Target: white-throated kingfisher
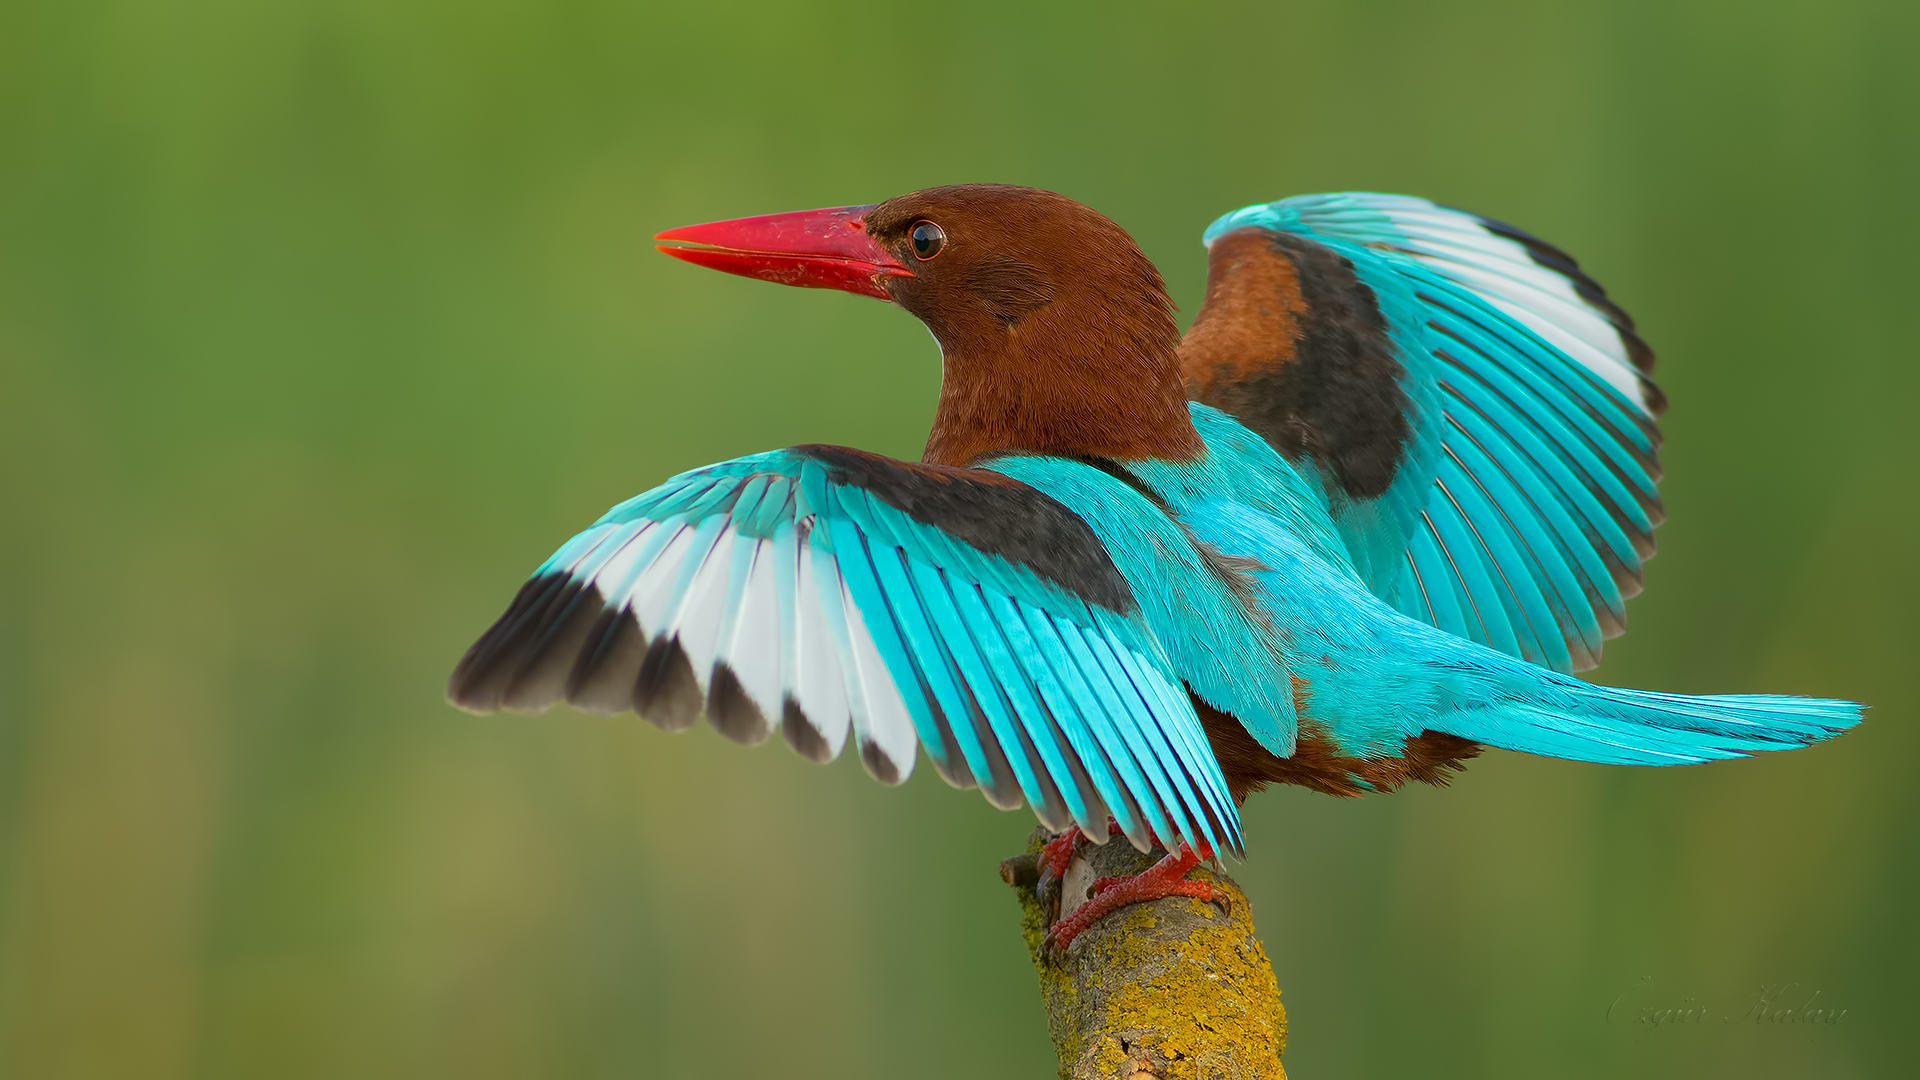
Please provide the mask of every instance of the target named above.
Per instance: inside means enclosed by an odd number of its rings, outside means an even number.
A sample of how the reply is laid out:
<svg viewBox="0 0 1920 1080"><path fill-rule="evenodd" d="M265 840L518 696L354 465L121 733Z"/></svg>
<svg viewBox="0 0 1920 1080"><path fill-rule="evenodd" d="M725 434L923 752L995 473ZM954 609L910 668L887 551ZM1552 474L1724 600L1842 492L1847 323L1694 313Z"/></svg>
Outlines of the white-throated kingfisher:
<svg viewBox="0 0 1920 1080"><path fill-rule="evenodd" d="M779 733L806 758L833 760L851 736L868 771L886 784L904 781L921 751L944 779L1008 810L1025 804L1054 832L1045 872L1058 876L1077 839L1122 834L1144 852L1157 840L1172 853L1144 874L1109 886L1052 929L1056 950L1102 914L1138 899L1208 891L1183 877L1201 856L1242 850L1238 805L1274 781L1346 796L1444 779L1485 746L1610 764L1679 765L1806 745L1855 724L1857 704L1777 695L1694 696L1605 687L1574 678L1621 629L1660 519L1652 355L1629 318L1565 253L1513 227L1416 198L1362 193L1303 196L1241 209L1209 227L1206 301L1183 340L1158 271L1117 224L1065 196L1016 186L962 185L912 192L884 203L732 220L662 232L663 252L699 265L785 284L849 291L899 305L928 325L943 354L942 392L921 463L831 445L797 446L690 471L615 507L546 560L456 668L448 696L467 710L541 710L562 699L596 713L629 709L671 731L700 718L745 744Z"/></svg>

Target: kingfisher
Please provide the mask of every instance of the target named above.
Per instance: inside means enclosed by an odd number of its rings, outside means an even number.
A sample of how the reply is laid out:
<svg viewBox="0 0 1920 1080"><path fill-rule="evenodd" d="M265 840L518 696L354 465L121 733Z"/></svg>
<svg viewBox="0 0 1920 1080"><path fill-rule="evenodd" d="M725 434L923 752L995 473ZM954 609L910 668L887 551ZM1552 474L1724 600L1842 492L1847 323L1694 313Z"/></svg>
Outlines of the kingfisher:
<svg viewBox="0 0 1920 1080"><path fill-rule="evenodd" d="M1768 695L1695 696L1603 686L1576 678L1621 631L1664 512L1656 489L1663 395L1648 378L1654 357L1625 311L1562 250L1504 223L1413 197L1359 192L1299 196L1233 211L1205 230L1209 266L1204 301L1183 338L1160 273L1121 226L1069 197L1021 186L969 184L919 190L881 203L742 218L663 231L659 251L695 265L788 285L842 290L896 305L922 320L940 347L943 380L929 438L917 463L834 445L797 445L685 472L613 508L542 563L453 671L448 698L467 711L540 711L562 700L594 714L629 710L671 732L705 719L725 737L752 745L779 733L803 758L830 762L851 742L868 773L887 785L906 781L921 753L942 778L1004 810L1028 806L1050 833L1041 877L1061 878L1076 844L1118 837L1165 856L1135 878L1109 879L1046 935L1055 954L1100 917L1132 902L1213 891L1187 872L1218 852L1244 857L1239 809L1251 793L1280 782L1347 797L1445 780L1486 747L1613 765L1683 765L1803 746L1854 726L1862 707L1847 701Z"/></svg>

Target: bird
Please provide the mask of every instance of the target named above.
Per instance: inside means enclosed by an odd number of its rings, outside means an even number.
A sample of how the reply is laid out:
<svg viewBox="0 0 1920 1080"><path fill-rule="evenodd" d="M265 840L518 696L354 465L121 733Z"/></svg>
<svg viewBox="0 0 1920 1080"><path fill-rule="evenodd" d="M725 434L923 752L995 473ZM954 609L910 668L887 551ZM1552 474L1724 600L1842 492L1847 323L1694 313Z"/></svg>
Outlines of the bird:
<svg viewBox="0 0 1920 1080"><path fill-rule="evenodd" d="M1046 933L1054 956L1106 913L1162 895L1212 896L1186 874L1203 859L1246 854L1239 812L1249 795L1277 782L1348 797L1446 781L1486 747L1612 765L1682 765L1805 746L1857 724L1863 707L1843 700L1767 695L1698 696L1605 686L1577 678L1620 632L1662 519L1654 357L1626 312L1564 251L1516 227L1417 197L1363 192L1303 195L1237 209L1208 226L1205 298L1184 336L1160 273L1121 225L1071 198L1032 187L967 183L919 190L875 204L755 216L665 230L657 249L693 265L787 285L845 291L903 307L939 344L943 380L925 451L917 463L832 444L792 446L685 472L613 508L542 563L452 672L447 697L463 710L538 712L562 700L594 714L630 710L667 731L706 721L726 738L753 745L778 734L804 758L830 762L851 742L867 771L886 785L906 781L921 753L944 780L1006 810L1029 806L1047 832L1041 880L1059 881L1077 844L1119 837L1161 859L1134 878L1111 879Z"/></svg>

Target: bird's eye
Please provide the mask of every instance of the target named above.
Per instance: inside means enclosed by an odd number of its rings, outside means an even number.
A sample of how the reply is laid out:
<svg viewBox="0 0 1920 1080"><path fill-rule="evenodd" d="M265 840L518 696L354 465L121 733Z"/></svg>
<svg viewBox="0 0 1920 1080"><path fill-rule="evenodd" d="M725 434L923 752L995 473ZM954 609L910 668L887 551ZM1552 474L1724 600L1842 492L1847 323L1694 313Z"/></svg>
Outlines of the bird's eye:
<svg viewBox="0 0 1920 1080"><path fill-rule="evenodd" d="M938 255L943 248L946 240L943 230L931 221L921 220L910 229L910 239L915 257L921 261L928 261Z"/></svg>

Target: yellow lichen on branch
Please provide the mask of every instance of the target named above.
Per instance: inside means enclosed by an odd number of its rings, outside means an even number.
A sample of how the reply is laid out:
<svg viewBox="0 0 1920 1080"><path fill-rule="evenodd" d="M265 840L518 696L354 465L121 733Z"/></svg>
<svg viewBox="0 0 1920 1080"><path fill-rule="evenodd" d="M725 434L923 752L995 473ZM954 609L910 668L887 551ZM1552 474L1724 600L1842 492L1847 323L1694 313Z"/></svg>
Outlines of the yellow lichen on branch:
<svg viewBox="0 0 1920 1080"><path fill-rule="evenodd" d="M1041 991L1064 1080L1263 1080L1285 1078L1280 1059L1287 1028L1276 979L1254 932L1249 905L1236 883L1201 866L1188 876L1215 883L1216 901L1171 897L1124 908L1096 922L1076 938L1062 958L1044 956L1040 941L1053 914L1033 887L1030 855L1003 865L1003 876L1016 886L1023 909L1023 933L1040 978ZM1120 841L1100 847L1082 846L1067 874L1062 905L1071 909L1096 877L1137 873L1161 853L1144 857Z"/></svg>

